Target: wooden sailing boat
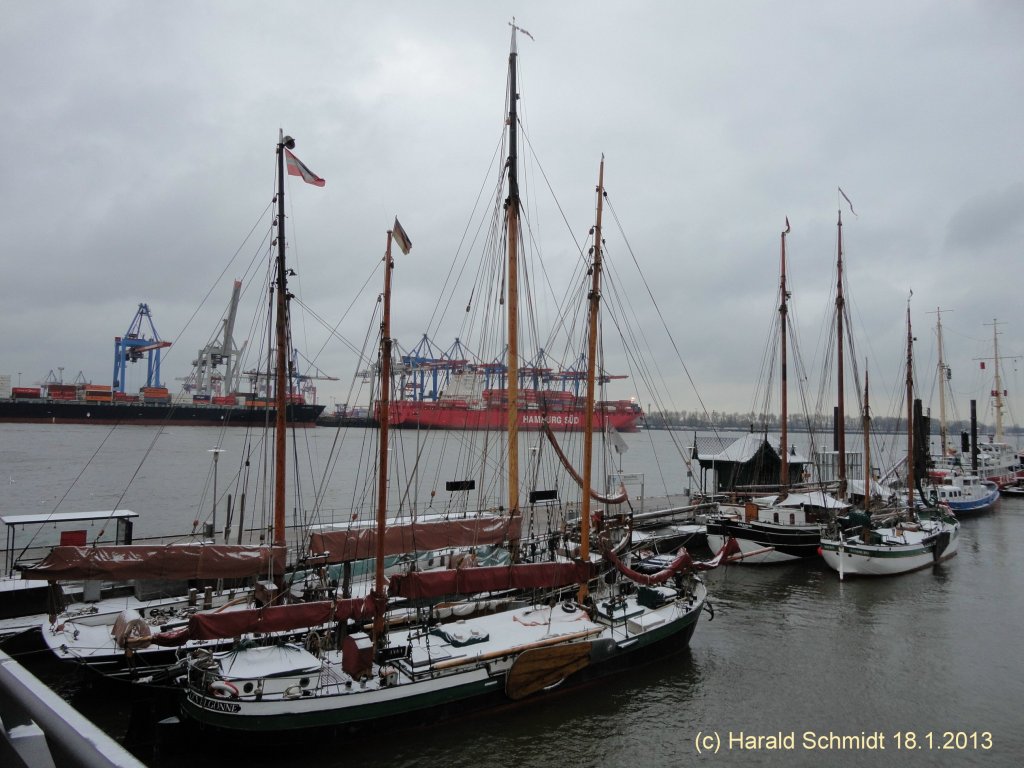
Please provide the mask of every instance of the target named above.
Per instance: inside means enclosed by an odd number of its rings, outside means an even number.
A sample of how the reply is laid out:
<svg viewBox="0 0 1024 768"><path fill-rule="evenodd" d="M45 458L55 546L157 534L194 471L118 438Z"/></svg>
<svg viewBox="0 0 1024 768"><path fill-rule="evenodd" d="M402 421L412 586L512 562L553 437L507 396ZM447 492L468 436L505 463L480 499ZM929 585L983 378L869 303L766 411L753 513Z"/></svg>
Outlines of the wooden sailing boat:
<svg viewBox="0 0 1024 768"><path fill-rule="evenodd" d="M907 508L903 513L890 515L878 524L874 523L869 508L852 512L845 521L837 521L821 539L822 556L829 567L838 572L840 579L856 575L879 576L900 574L924 568L957 554L960 524L945 505L932 509L927 513L918 513L914 500L918 486L915 480L914 444L915 436L915 402L913 396L913 342L909 301L907 311L906 396L907 402Z"/></svg>
<svg viewBox="0 0 1024 768"><path fill-rule="evenodd" d="M730 539L735 541L744 557L741 562L748 564L771 564L817 557L820 540L820 527L831 515L847 506L821 490L790 492L790 479L788 443L788 375L787 342L789 293L786 281L786 237L790 230L788 219L780 237L779 324L780 336L780 423L781 431L779 456L780 460L779 494L752 500L739 511L730 513L728 507L723 507L721 514L710 516L707 522L708 545L714 550L721 548ZM842 280L840 271L839 293L837 299L837 315L842 312ZM840 357L842 340L840 325ZM840 382L840 403L843 397Z"/></svg>
<svg viewBox="0 0 1024 768"><path fill-rule="evenodd" d="M235 587L214 590L208 586L201 600L195 592L140 603L135 600L104 612L79 612L74 616L54 616L43 625L43 640L59 658L108 669L129 664L133 668L145 665L150 669L176 660L176 653L184 644L205 644L208 638L186 632L188 620L204 610L239 612L232 620L242 622L247 604L276 604L284 590L287 561L286 520L285 516L288 409L288 295L285 261L285 226L283 186L284 161L287 156L290 174L301 175L309 171L290 154L295 142L281 133L278 145L278 252L274 295L276 324L274 357L275 398L272 543L268 545L221 544L204 539L166 544L122 544L110 546L57 546L41 562L22 571L23 579L78 580L97 582L156 581L169 584L222 585L227 581ZM311 179L303 179L322 187L323 181L314 175Z"/></svg>
<svg viewBox="0 0 1024 768"><path fill-rule="evenodd" d="M694 563L685 552L661 572L646 577L631 570L610 551L606 557L628 578L610 583L602 579L594 587L595 566L590 557L589 460L584 463L579 557L575 560L529 563L512 562L508 566L457 568L410 573L385 579L382 563L390 533L386 518L387 419L383 419L380 447L376 530L373 536L377 561L374 592L365 600L334 600L327 606L341 642L318 643L316 652L296 644L238 648L228 653L194 659L189 667L187 695L181 709L186 718L206 726L247 735L301 732L317 727L358 726L399 718L406 724L436 719L449 712L527 698L564 683L578 682L686 646L706 601L706 589L694 572L719 563ZM507 238L508 370L517 371L517 244L519 207L516 154L516 30L513 26L509 68L508 124L510 135L506 216ZM451 596L508 590L544 597L541 603L523 601L507 610L445 624L430 621L393 626L390 611L394 605L430 605ZM586 413L593 414L594 355L601 282L601 220L604 164L602 160L597 193L597 209L588 316L590 354ZM506 462L508 481L507 518L513 526L520 514L516 401L514 390L510 395ZM380 359L389 360L391 257L392 235L389 231L385 256L385 292ZM585 447L593 438L592 425L584 431Z"/></svg>

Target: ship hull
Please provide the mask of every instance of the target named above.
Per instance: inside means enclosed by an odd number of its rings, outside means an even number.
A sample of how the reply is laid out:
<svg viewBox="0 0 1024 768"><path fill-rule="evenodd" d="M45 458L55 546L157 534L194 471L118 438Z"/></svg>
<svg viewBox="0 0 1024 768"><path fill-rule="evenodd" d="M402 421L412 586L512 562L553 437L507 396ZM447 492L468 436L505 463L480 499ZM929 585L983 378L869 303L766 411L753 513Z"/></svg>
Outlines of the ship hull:
<svg viewBox="0 0 1024 768"><path fill-rule="evenodd" d="M507 409L499 405L488 405L477 407L455 403L398 401L391 404L390 425L398 428L423 429L478 430L507 430ZM543 429L545 422L554 431L582 431L584 427L584 409L570 407L562 409L543 409L535 408L521 409L518 413L518 427L520 431L537 431ZM611 427L620 432L636 432L643 412L628 402L595 409L593 429L597 432Z"/></svg>
<svg viewBox="0 0 1024 768"><path fill-rule="evenodd" d="M282 733L302 734L317 729L331 728L352 731L379 728L398 723L405 727L417 724L432 724L455 715L510 704L505 680L519 653L512 651L504 658L467 664L468 669L453 674L441 672L390 688L372 684L361 686L337 686L337 693L289 698L244 695L227 700L192 686L181 705L182 715L196 726L217 730L222 735L236 734L248 738L279 738ZM706 590L701 583L694 598L688 605L666 606L664 621L627 636L610 630L593 644L590 661L581 669L531 695L538 698L555 689L569 688L680 652L688 646L706 601Z"/></svg>
<svg viewBox="0 0 1024 768"><path fill-rule="evenodd" d="M275 411L261 406L124 402L95 402L40 400L0 400L0 423L91 424L112 425L117 424L215 426L251 426L273 423ZM287 422L293 426L314 426L325 405L289 404L287 408Z"/></svg>
<svg viewBox="0 0 1024 768"><path fill-rule="evenodd" d="M707 539L709 548L716 552L731 538L736 540L742 554L760 553L750 559L739 561L745 564L755 564L760 565L798 561L817 557L821 541L820 527L816 524L808 525L787 524L758 521L736 521L723 518L712 518L707 521Z"/></svg>

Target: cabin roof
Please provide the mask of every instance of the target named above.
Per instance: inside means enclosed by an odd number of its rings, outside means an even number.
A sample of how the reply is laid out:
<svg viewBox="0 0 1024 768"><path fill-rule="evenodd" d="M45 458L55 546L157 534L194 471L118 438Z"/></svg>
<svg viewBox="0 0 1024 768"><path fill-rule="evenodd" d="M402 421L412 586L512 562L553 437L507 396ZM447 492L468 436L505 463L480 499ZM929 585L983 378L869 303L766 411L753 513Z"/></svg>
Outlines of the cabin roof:
<svg viewBox="0 0 1024 768"><path fill-rule="evenodd" d="M770 439L762 434L748 433L729 442L725 439L714 437L696 437L696 443L699 459L705 463L713 461L718 462L727 462L746 463L754 458L763 445L767 444L768 448L778 456L778 451L774 446L779 443L779 439L776 435ZM788 460L790 464L803 464L808 463L808 459L791 449Z"/></svg>

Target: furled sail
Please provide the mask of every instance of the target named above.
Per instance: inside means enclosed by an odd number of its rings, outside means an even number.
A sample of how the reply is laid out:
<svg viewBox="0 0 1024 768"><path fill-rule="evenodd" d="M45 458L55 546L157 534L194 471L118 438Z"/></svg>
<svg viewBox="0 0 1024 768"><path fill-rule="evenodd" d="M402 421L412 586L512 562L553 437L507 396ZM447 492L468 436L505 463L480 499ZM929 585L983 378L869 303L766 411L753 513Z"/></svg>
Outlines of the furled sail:
<svg viewBox="0 0 1024 768"><path fill-rule="evenodd" d="M477 518L423 521L398 525L389 525L384 534L384 555L402 554L415 551L425 552L454 547L497 545L520 536L521 518L517 516L507 517L488 516ZM326 563L336 563L369 558L376 556L377 529L370 527L315 532L310 535L310 552L315 555L327 555Z"/></svg>
<svg viewBox="0 0 1024 768"><path fill-rule="evenodd" d="M530 563L505 566L475 567L417 572L391 576L388 594L392 597L402 597L413 599L442 597L447 595L466 594L514 589L556 588L586 582L594 577L594 570L589 563L579 561L570 563Z"/></svg>
<svg viewBox="0 0 1024 768"><path fill-rule="evenodd" d="M39 563L22 571L23 579L58 580L71 579L119 581L137 579L195 579L238 578L283 573L286 560L286 548L281 546L220 545L191 543L163 545L116 545L95 547L57 546Z"/></svg>
<svg viewBox="0 0 1024 768"><path fill-rule="evenodd" d="M373 595L367 597L270 606L254 609L200 613L195 614L189 618L188 635L190 639L202 640L225 639L240 636L244 634L282 632L319 626L333 622L343 622L350 618L360 622L373 617L375 609Z"/></svg>

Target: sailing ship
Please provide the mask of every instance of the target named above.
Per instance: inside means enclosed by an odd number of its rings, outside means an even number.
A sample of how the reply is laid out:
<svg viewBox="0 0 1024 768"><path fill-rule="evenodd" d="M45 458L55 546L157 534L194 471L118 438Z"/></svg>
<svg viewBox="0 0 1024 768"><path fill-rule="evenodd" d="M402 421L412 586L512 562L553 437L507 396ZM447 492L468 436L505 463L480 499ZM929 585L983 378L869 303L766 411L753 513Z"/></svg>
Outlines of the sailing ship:
<svg viewBox="0 0 1024 768"><path fill-rule="evenodd" d="M736 542L741 552L749 556L758 551L758 556L745 557L742 562L752 564L771 564L817 557L820 540L820 526L837 513L846 511L850 506L821 489L790 492L792 480L789 464L788 435L787 333L789 292L786 281L786 237L790 230L788 219L780 238L779 319L780 388L780 447L779 494L751 499L739 507L722 504L720 513L707 517L707 542L713 550L720 548L730 539ZM843 299L842 286L842 246L840 217L839 273L836 315L840 317ZM842 356L842 335L840 326L838 355ZM842 385L840 381L840 402L842 402Z"/></svg>
<svg viewBox="0 0 1024 768"><path fill-rule="evenodd" d="M525 563L513 540L511 564L495 567L458 567L384 577L384 556L394 546L422 549L423 522L413 521L396 529L387 521L389 432L390 324L392 245L400 229L397 220L386 238L379 366L381 388L375 528L328 532L313 547L329 559L364 557L361 546L375 547L375 585L367 597L341 598L317 604L268 608L251 618L255 624L272 619L281 627L289 612L317 610L335 626L328 636L308 644L246 645L218 654L191 658L182 715L200 725L247 735L305 732L313 728L366 725L399 718L407 725L417 719L433 721L454 710L520 700L685 647L706 604L707 590L695 572L718 563L697 564L684 551L656 575L639 574L602 545L603 554L623 578L597 579L597 563L590 553L593 438L598 311L601 295L604 162L601 158L588 299L587 367L578 545L575 557ZM513 23L509 68L507 194L503 220L507 257L503 297L507 311L507 370L518 370L518 275L520 202L517 173L517 30ZM497 534L516 540L521 526L517 376L508 381L508 412L501 466L506 470L507 497ZM440 624L432 616L437 601L461 595L511 593L518 597L509 609ZM190 623L190 631L222 636L237 635L237 623L211 615ZM422 620L394 626L392 609L399 605L418 612ZM408 238L396 238L405 253Z"/></svg>
<svg viewBox="0 0 1024 768"><path fill-rule="evenodd" d="M184 631L189 619L206 611L221 615L243 613L252 605L274 605L288 592L322 590L316 571L307 579L308 560L301 549L289 563L285 521L289 370L288 294L285 262L284 165L278 168L277 257L273 282L275 344L271 345L268 367L273 373L273 448L272 487L273 540L268 544L264 541L265 528L250 529L260 536L258 544L243 544L244 491L239 507L237 543L229 543L230 520L222 533L216 528L216 485L214 480L213 522L190 534L170 543L138 543L120 535L116 544L97 546L97 540L71 541L52 547L41 561L17 564L22 579L32 583L46 582L52 585L69 582L134 584L135 589L157 589L161 593L152 600L124 597L120 607L64 613L54 611L42 621L44 637L57 656L91 665L122 665L134 658L144 658L149 666L173 657L175 648L204 639L188 637ZM277 148L282 162L288 158L288 172L295 175L294 140L282 134ZM46 515L44 519L58 521L61 515ZM220 448L213 449L215 467ZM120 520L124 516L113 513L109 517ZM269 623L263 632L274 632Z"/></svg>
<svg viewBox="0 0 1024 768"><path fill-rule="evenodd" d="M915 401L913 395L913 342L909 301L907 316L906 394L907 404L906 508L898 513L886 515L882 520L873 519L869 508L853 511L844 519L836 519L822 536L821 551L825 563L839 574L841 580L848 576L881 576L902 574L926 567L954 556L958 549L960 524L947 505L932 507L926 512L918 511L916 497L924 496L915 479L919 462L915 460L915 434L920 415L920 401Z"/></svg>

